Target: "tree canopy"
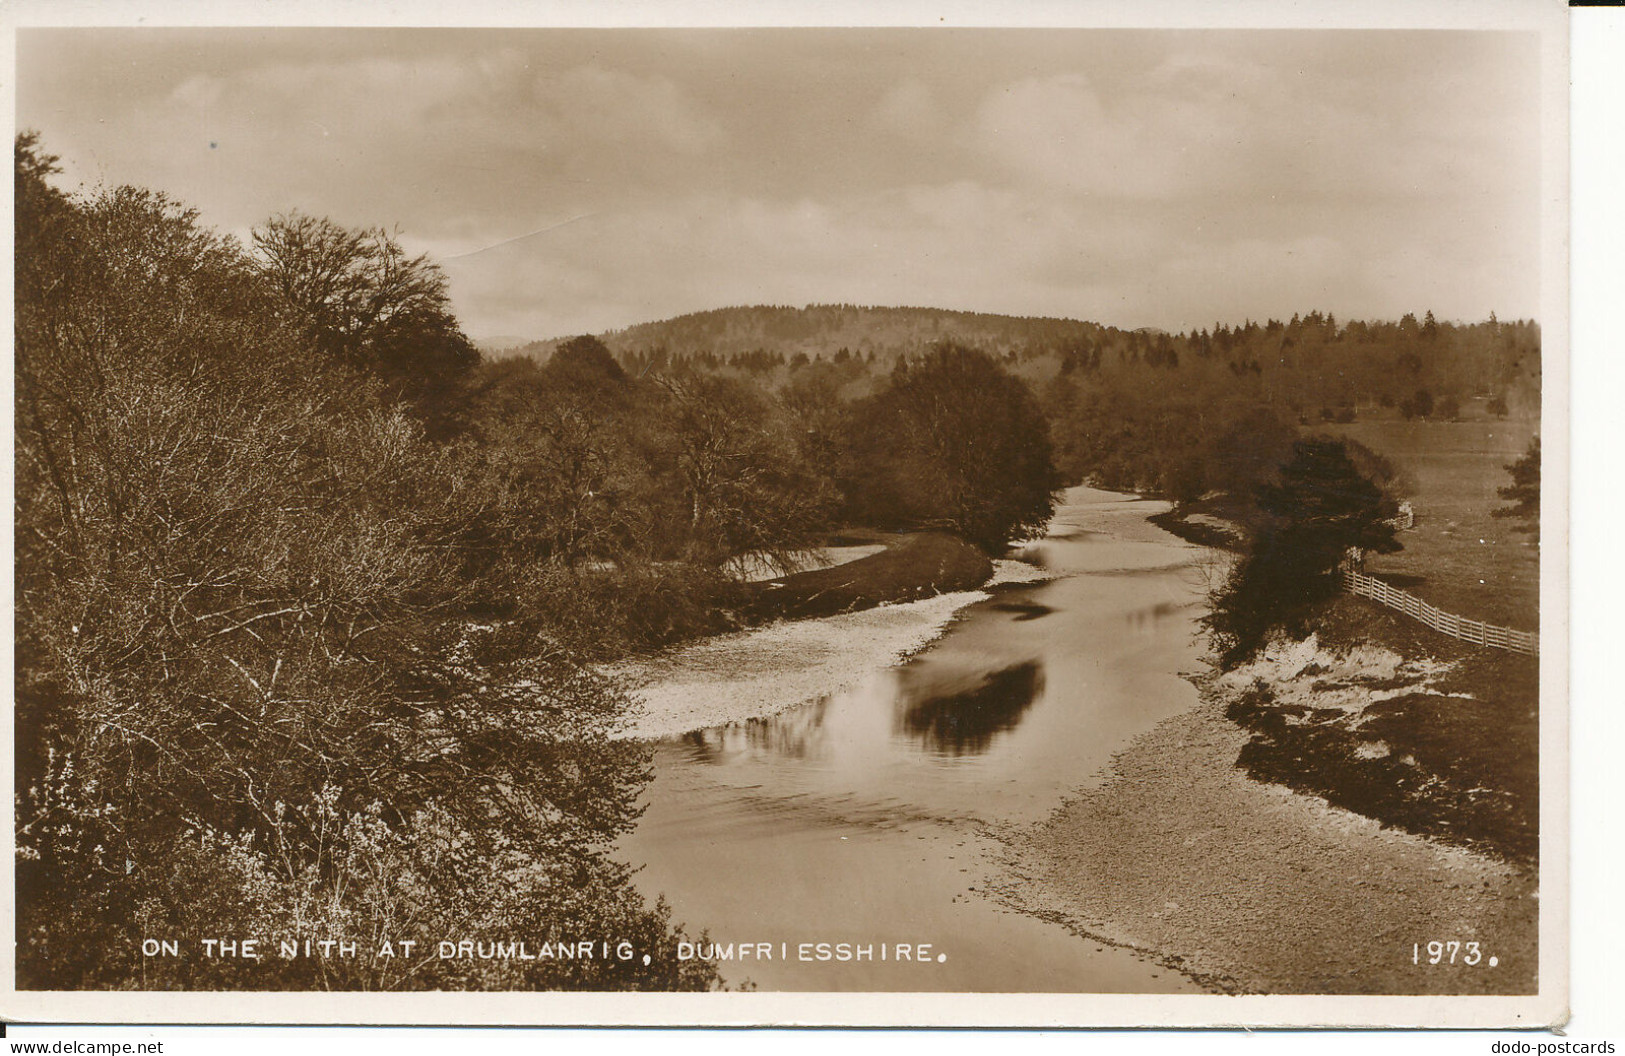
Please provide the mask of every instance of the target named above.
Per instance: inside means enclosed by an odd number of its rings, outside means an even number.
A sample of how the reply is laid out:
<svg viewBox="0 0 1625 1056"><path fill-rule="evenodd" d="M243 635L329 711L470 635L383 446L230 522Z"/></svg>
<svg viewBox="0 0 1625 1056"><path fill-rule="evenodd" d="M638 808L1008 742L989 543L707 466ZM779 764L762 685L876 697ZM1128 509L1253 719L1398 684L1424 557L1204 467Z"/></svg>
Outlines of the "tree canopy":
<svg viewBox="0 0 1625 1056"><path fill-rule="evenodd" d="M444 434L454 430L460 387L480 358L451 311L444 274L426 255L410 256L390 233L382 229L347 229L330 220L295 212L273 218L253 232L254 258L275 291L290 308L310 343L322 354L372 371L420 413L432 433Z"/></svg>
<svg viewBox="0 0 1625 1056"><path fill-rule="evenodd" d="M1310 605L1337 591L1336 573L1349 548L1389 554L1400 549L1391 520L1397 510L1393 499L1355 464L1345 441L1316 436L1293 443L1291 458L1279 468L1278 481L1259 486L1256 499L1261 516L1247 552L1238 560L1204 620L1223 667L1230 668L1252 656L1278 627L1292 630Z"/></svg>
<svg viewBox="0 0 1625 1056"><path fill-rule="evenodd" d="M1012 540L1040 534L1052 514L1060 478L1054 466L1045 417L1030 389L984 352L945 343L895 372L887 389L853 408L848 463L840 481L854 515L872 522L894 526L919 525L947 528L990 552L999 552Z"/></svg>

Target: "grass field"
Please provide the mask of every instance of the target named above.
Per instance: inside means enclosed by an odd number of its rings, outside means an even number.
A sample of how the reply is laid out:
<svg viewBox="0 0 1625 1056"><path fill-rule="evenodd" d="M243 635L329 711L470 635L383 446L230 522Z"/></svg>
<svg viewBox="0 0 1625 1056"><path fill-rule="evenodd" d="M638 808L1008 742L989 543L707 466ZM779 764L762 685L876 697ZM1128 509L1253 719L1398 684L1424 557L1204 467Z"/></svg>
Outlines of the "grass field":
<svg viewBox="0 0 1625 1056"><path fill-rule="evenodd" d="M1322 426L1317 430L1354 439L1390 459L1410 477L1413 486L1410 498L1416 514L1415 528L1401 533L1402 553L1368 556L1366 570L1436 606L1467 617L1524 630L1538 629L1539 550L1530 533L1518 531L1519 521L1492 517L1492 510L1507 504L1496 492L1511 480L1504 466L1521 456L1537 429L1536 422L1485 420L1453 422L1393 420Z"/></svg>

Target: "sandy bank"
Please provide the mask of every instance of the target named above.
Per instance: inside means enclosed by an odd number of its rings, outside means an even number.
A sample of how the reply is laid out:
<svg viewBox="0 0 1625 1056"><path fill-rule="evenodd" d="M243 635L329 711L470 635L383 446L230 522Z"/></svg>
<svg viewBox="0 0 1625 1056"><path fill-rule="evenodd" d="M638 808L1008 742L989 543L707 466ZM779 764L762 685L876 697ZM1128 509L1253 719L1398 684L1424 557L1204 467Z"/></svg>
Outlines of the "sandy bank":
<svg viewBox="0 0 1625 1056"><path fill-rule="evenodd" d="M654 739L677 736L696 729L764 717L824 695L851 688L913 654L938 637L964 607L989 597L988 588L1004 583L1041 581L1052 574L1017 561L993 561L993 576L981 589L949 592L917 601L885 605L823 618L780 621L767 626L709 638L661 654L616 665L609 672L629 685L644 711L626 732L629 737Z"/></svg>
<svg viewBox="0 0 1625 1056"><path fill-rule="evenodd" d="M1286 789L1251 780L1233 765L1248 734L1225 719L1221 687L1208 686L1198 708L1160 724L1116 757L1102 784L1071 801L1037 827L1004 834L1008 872L988 893L1007 905L1065 925L1092 938L1145 951L1217 992L1369 994L1528 993L1535 989L1538 894L1533 873L1495 859L1409 835ZM1427 941L1479 941L1483 958L1477 966L1426 964ZM1412 965L1413 942L1423 943L1422 965Z"/></svg>

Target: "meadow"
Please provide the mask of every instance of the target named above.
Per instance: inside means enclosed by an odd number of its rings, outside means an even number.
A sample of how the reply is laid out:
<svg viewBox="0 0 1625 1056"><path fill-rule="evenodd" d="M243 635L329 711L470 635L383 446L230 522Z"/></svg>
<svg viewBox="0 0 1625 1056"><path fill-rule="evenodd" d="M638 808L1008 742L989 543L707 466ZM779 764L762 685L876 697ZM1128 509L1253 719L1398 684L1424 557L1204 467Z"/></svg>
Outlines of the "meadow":
<svg viewBox="0 0 1625 1056"><path fill-rule="evenodd" d="M1369 555L1365 570L1444 609L1472 618L1524 630L1538 629L1539 595L1539 544L1516 518L1496 518L1492 511L1509 504L1496 491L1511 482L1505 466L1520 457L1539 428L1536 421L1484 417L1468 405L1462 421L1378 420L1324 426L1325 432L1356 440L1390 459L1406 477L1416 525L1398 535L1405 549L1392 555Z"/></svg>

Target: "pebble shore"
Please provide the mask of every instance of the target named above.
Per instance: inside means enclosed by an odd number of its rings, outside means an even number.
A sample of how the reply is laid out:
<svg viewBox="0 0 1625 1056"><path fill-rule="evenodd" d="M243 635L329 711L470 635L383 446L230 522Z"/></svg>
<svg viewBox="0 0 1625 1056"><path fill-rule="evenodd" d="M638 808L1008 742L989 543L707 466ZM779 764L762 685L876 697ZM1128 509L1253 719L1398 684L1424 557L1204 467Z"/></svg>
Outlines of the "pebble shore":
<svg viewBox="0 0 1625 1056"><path fill-rule="evenodd" d="M1069 801L1038 826L1002 833L1007 871L986 893L1012 908L1057 922L1090 939L1139 950L1218 993L1328 994L1522 994L1536 991L1538 891L1533 871L1411 835L1275 785L1254 782L1233 765L1248 734L1224 718L1225 688L1207 684L1197 708L1161 723L1117 756L1102 783ZM1479 942L1479 964L1428 964L1427 942ZM1417 942L1422 964L1412 964Z"/></svg>

